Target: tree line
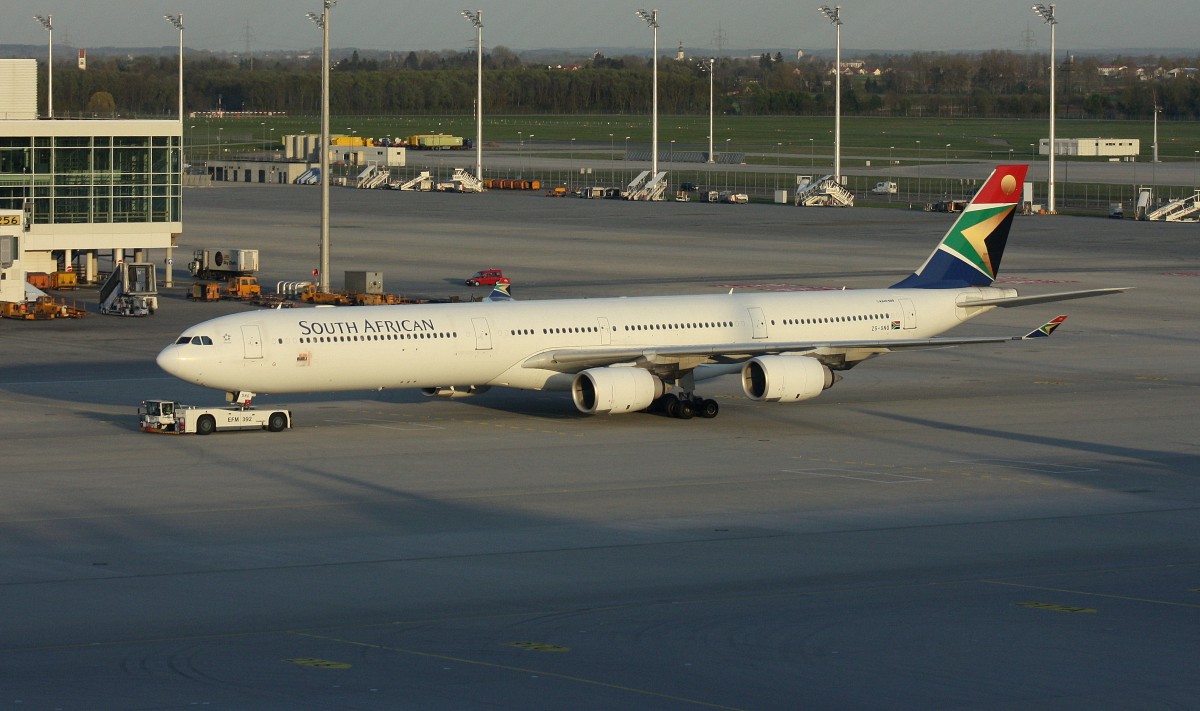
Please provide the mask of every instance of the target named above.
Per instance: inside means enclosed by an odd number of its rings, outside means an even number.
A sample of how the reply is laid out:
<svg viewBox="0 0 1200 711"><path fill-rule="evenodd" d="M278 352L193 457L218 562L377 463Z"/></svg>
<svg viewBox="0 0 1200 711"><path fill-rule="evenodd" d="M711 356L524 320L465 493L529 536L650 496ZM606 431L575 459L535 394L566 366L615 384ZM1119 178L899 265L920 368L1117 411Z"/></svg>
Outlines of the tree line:
<svg viewBox="0 0 1200 711"><path fill-rule="evenodd" d="M980 53L914 53L899 55L869 55L861 59L864 72L843 75L843 111L846 115L1014 118L1045 116L1049 103L1049 56L997 50ZM493 114L647 113L651 103L651 64L646 58L597 56L570 67L530 64L509 49L499 46L484 56L484 111ZM474 52L399 53L387 59L361 58L356 52L337 61L331 73L331 111L338 115L407 115L472 113L475 95L476 63ZM1200 119L1200 77L1137 77L1133 67L1167 68L1200 64L1196 58L1116 57L1107 63L1131 67L1123 76L1103 77L1097 58L1065 61L1058 66L1058 113L1067 118L1146 119L1158 105L1165 119ZM185 110L271 111L310 116L320 111L319 61L311 58L249 63L206 57L185 62ZM752 59L721 58L714 63L715 110L722 114L761 115L827 115L833 112L835 79L831 61L814 57L791 60L766 52ZM87 71L55 67L55 109L73 115L173 116L177 108L177 69L176 57L91 58ZM659 60L660 111L669 114L706 114L709 101L708 61Z"/></svg>

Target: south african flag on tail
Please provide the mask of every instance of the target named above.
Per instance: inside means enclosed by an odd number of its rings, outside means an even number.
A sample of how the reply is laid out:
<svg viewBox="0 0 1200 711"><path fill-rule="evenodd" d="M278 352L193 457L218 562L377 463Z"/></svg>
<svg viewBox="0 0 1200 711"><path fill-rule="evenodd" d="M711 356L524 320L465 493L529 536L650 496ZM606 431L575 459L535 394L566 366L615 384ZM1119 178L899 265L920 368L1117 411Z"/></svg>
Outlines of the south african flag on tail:
<svg viewBox="0 0 1200 711"><path fill-rule="evenodd" d="M1013 218L1021 198L1027 164L997 167L924 264L910 276L892 288L960 288L974 286L990 286L997 275Z"/></svg>

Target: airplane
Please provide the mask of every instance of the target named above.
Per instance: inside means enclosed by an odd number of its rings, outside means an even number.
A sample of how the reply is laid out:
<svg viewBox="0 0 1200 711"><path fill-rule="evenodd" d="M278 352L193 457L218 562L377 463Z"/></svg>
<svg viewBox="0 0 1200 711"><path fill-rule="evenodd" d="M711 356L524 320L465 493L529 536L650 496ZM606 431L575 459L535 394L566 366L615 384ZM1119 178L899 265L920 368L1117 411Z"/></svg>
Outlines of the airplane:
<svg viewBox="0 0 1200 711"><path fill-rule="evenodd" d="M696 383L739 372L744 393L753 401L794 403L815 397L841 379L840 372L887 352L1014 341L1047 336L1066 318L1062 316L1023 336L951 338L938 335L993 309L1023 306L1123 292L1127 288L1107 288L1021 296L1013 289L993 286L1019 200L1028 165L1003 165L996 168L922 266L891 288L787 293L743 293L524 301L512 299L506 283L484 302L279 309L222 316L188 328L156 357L161 369L187 382L226 391L229 400L247 408L256 394L416 388L434 397L465 397L498 387L570 392L577 411L590 415L628 413L654 409L682 419L717 416L718 402L696 395Z"/></svg>

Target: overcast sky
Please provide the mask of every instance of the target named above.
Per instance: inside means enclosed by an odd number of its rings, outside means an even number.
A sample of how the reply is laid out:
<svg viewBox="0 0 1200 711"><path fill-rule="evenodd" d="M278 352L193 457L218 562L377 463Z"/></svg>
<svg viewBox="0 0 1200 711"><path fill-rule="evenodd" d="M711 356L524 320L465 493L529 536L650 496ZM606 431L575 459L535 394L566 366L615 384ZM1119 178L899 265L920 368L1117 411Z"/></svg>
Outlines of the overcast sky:
<svg viewBox="0 0 1200 711"><path fill-rule="evenodd" d="M516 50L549 48L649 47L652 33L634 14L639 7L658 8L660 49L666 53L682 42L691 55L714 54L719 27L726 49L782 48L826 51L834 46L835 32L818 11L818 3L792 0L656 0L652 6L606 0L471 0L469 7L451 2L405 2L401 0L338 0L332 11L332 46L387 50L464 49L474 44L474 31L459 9L483 10L485 47L503 45ZM142 47L176 44L176 31L161 18L164 13L184 12L186 46L191 48L244 52L248 28L252 52L319 47L321 34L304 13L319 10L322 0L1 0L0 44L44 44L47 34L31 16L52 13L55 45L82 47ZM1036 50L1049 51L1049 28L1034 14L1027 0L968 2L961 0L848 0L842 7L844 49L921 50L1024 49L1027 30ZM1196 48L1200 22L1200 0L1077 0L1057 6L1059 52L1114 48Z"/></svg>

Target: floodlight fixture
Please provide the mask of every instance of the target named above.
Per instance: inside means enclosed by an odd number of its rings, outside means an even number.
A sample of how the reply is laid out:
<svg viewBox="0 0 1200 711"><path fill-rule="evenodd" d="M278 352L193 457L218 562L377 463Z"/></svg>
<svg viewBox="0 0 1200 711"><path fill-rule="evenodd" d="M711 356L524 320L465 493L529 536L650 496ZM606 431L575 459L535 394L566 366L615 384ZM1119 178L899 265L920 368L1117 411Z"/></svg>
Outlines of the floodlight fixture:
<svg viewBox="0 0 1200 711"><path fill-rule="evenodd" d="M657 69L658 61L658 32L659 26L656 9L648 10L640 9L635 12L653 31L653 50L652 109L652 143L651 150L652 156L651 177L656 176L658 172L658 73Z"/></svg>
<svg viewBox="0 0 1200 711"><path fill-rule="evenodd" d="M840 6L831 7L827 6L820 6L819 10L836 28L835 75L835 108L834 165L834 179L840 183L842 179L840 168L841 121L841 79L842 75L840 31L843 23L840 14Z"/></svg>
<svg viewBox="0 0 1200 711"><path fill-rule="evenodd" d="M37 15L33 16L43 27L48 33L48 53L47 72L48 76L47 103L47 118L53 118L53 29L52 15L49 14L45 16Z"/></svg>
<svg viewBox="0 0 1200 711"><path fill-rule="evenodd" d="M1050 123L1048 158L1047 213L1056 215L1055 202L1055 155L1057 150L1055 129L1056 109L1056 57L1055 30L1058 23L1055 13L1055 3L1047 5L1039 3L1032 6L1033 11L1050 27L1051 35L1050 64L1050 99L1049 103Z"/></svg>
<svg viewBox="0 0 1200 711"><path fill-rule="evenodd" d="M319 14L312 12L305 13L322 31L321 102L322 106L321 129L321 144L319 149L321 196L321 221L320 264L318 274L318 287L321 292L328 292L330 287L329 272L329 210L330 206L329 187L331 181L329 173L330 117L330 80L329 76L330 64L329 50L330 30L330 10L337 0L323 0L323 12Z"/></svg>
<svg viewBox="0 0 1200 711"><path fill-rule="evenodd" d="M481 10L472 11L465 10L460 13L473 24L477 31L477 89L475 107L477 129L475 142L476 156L475 176L478 180L483 181L482 166L482 147L483 143L482 132L482 105L483 73L482 54L483 50L482 33L483 26Z"/></svg>

